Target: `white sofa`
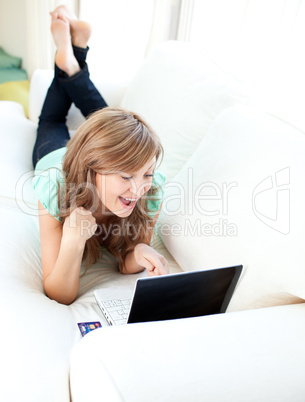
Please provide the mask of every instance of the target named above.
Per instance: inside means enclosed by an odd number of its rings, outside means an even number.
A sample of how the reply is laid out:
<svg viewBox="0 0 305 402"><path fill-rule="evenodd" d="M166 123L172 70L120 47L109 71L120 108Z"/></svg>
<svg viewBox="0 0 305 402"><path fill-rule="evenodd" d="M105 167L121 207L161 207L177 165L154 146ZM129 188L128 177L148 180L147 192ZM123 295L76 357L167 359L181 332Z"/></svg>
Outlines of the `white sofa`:
<svg viewBox="0 0 305 402"><path fill-rule="evenodd" d="M305 249L304 244L305 206L305 135L279 117L269 116L255 104L243 85L206 56L200 55L187 44L169 41L153 51L129 85L102 82L99 77L92 77L110 105L121 105L142 115L160 135L165 149L165 158L160 169L167 174L166 194L153 245L169 260L171 273L237 264L244 264L244 271L226 314L189 319L109 327L95 302L93 289L125 283L132 287L138 275L125 276L118 273L111 256L107 255L82 278L78 298L71 306L64 306L48 299L43 292L36 200L31 189L32 166L31 156L38 116L51 76L49 71L37 71L32 78L30 98L30 120L26 119L20 106L12 102L0 102L1 130L1 184L0 203L1 225L0 308L2 322L1 341L1 400L6 402L83 401L267 401L305 401L305 349L302 345L305 331ZM81 338L77 322L100 320L103 327ZM67 121L72 132L82 119L73 107Z"/></svg>

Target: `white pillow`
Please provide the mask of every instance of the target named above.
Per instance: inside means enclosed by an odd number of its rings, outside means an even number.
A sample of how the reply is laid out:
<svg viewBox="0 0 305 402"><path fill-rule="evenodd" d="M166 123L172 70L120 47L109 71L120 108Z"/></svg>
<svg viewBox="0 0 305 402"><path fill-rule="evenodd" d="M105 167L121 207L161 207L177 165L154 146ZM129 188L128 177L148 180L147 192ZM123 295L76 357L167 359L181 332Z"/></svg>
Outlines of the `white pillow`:
<svg viewBox="0 0 305 402"><path fill-rule="evenodd" d="M162 212L159 219L158 230L166 246L183 270L193 270L241 264L246 268L229 308L230 311L298 302L300 298L305 299L305 239L304 235L305 219L304 207L305 203L305 137L303 133L284 123L252 108L240 105L230 108L218 117L194 154L172 182L167 184Z"/></svg>
<svg viewBox="0 0 305 402"><path fill-rule="evenodd" d="M150 54L130 84L123 100L122 106L139 114L148 122L161 138L162 143L165 149L165 156L161 170L167 175L168 179L173 178L195 150L199 143L206 133L210 125L220 112L237 103L247 103L248 99L241 83L232 76L226 73L215 63L185 42L170 41L164 43Z"/></svg>

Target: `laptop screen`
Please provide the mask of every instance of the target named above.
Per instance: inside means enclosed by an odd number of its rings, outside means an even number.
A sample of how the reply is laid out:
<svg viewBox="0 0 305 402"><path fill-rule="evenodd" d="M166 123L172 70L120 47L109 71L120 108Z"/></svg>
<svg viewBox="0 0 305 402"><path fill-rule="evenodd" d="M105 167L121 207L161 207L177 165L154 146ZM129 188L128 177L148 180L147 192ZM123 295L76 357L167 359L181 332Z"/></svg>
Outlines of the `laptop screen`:
<svg viewBox="0 0 305 402"><path fill-rule="evenodd" d="M242 265L236 266L209 270L185 272L179 274L164 276L145 278L138 280L128 321L130 323L165 320L200 316L221 313L225 312L231 299L242 270Z"/></svg>

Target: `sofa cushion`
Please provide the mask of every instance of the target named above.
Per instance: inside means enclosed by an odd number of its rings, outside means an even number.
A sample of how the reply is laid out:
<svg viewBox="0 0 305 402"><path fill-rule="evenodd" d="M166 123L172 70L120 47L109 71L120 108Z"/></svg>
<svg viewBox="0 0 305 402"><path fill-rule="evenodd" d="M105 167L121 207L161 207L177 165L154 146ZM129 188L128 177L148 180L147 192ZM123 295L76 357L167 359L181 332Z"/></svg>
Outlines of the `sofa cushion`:
<svg viewBox="0 0 305 402"><path fill-rule="evenodd" d="M11 68L15 68L19 69L21 67L22 59L19 57L13 56L4 51L4 50L1 46L0 49L0 67L1 69L5 68L7 69Z"/></svg>
<svg viewBox="0 0 305 402"><path fill-rule="evenodd" d="M165 157L161 168L170 180L174 176L193 153L208 130L210 125L220 112L237 103L247 103L248 99L245 89L239 81L224 71L215 63L207 57L195 50L186 42L168 41L151 53L135 76L128 88L122 103L123 107L138 113L147 120L160 137L165 150Z"/></svg>
<svg viewBox="0 0 305 402"><path fill-rule="evenodd" d="M159 219L158 230L166 246L183 270L194 270L240 264L244 264L245 270L228 310L237 310L291 303L305 299L305 261L304 234L305 216L304 212L305 198L305 138L304 134L283 122L247 106L236 106L224 112L216 119L195 153L171 183L166 185L163 209Z"/></svg>
<svg viewBox="0 0 305 402"><path fill-rule="evenodd" d="M102 389L104 401L121 402L164 401L221 402L277 402L301 401L305 391L304 375L305 365L305 351L302 346L305 327L304 317L305 304L297 306L287 306L228 314L222 314L196 318L143 323L105 328L91 332L73 349L71 356L70 384L73 402L95 402Z"/></svg>

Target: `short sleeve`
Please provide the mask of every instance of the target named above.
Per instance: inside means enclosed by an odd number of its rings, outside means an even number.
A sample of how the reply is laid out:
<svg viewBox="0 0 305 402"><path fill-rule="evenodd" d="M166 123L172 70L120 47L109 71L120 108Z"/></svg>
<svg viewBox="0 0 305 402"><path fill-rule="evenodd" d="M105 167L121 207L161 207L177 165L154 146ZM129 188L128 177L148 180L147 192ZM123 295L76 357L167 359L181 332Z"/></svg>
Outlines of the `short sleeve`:
<svg viewBox="0 0 305 402"><path fill-rule="evenodd" d="M159 210L161 204L164 197L164 185L166 180L166 176L161 172L159 171L155 171L154 174L153 181L153 185L152 185L155 190L155 194L151 196L147 199L147 206L149 213L149 215L153 217Z"/></svg>
<svg viewBox="0 0 305 402"><path fill-rule="evenodd" d="M59 186L61 187L63 183L63 177L60 170L56 168L51 168L40 172L35 170L35 175L33 179L33 185L34 191L39 200L46 210L54 217L58 220L61 220L58 216L59 212L58 203L58 192Z"/></svg>

